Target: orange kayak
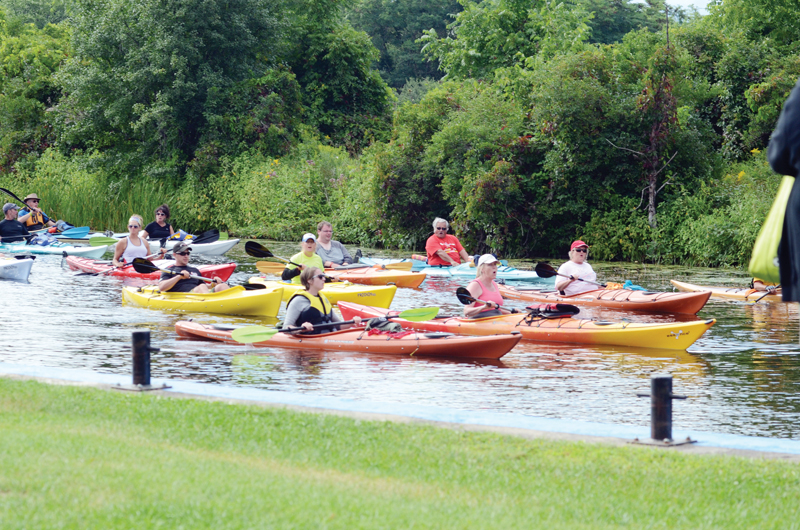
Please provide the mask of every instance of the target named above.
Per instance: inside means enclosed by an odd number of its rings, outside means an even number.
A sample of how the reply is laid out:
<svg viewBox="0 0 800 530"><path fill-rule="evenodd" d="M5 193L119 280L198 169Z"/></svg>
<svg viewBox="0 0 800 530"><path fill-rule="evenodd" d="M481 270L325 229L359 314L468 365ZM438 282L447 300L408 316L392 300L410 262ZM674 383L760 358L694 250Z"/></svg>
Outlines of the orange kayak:
<svg viewBox="0 0 800 530"><path fill-rule="evenodd" d="M571 318L545 318L524 314L511 314L477 319L457 317L438 317L430 321L413 322L398 318L393 319L405 328L422 331L449 332L467 335L488 335L520 331L524 339L546 342L556 342L611 345L645 348L657 348L675 350L685 350L715 323L715 319L668 323L639 323L596 321ZM344 319L351 319L355 316L366 318L395 315L399 312L340 301L338 305Z"/></svg>
<svg viewBox="0 0 800 530"><path fill-rule="evenodd" d="M425 273L401 270L387 269L379 265L370 267L365 267L363 265L350 268L345 267L339 268L331 268L325 269L326 274L337 277L340 281L370 285L395 285L399 287L411 287L416 288L427 278Z"/></svg>
<svg viewBox="0 0 800 530"><path fill-rule="evenodd" d="M653 312L661 312L695 314L705 305L711 295L711 292L683 292L679 293L661 292L652 292L620 289L616 290L599 289L570 296L565 296L551 289L541 289L517 288L499 284L499 290L503 298L544 303L565 303L589 306L597 306L614 309Z"/></svg>
<svg viewBox="0 0 800 530"><path fill-rule="evenodd" d="M287 333L278 333L269 340L252 344L257 347L288 348L295 349L361 352L388 355L499 359L514 347L522 338L520 334L506 334L481 337L468 337L451 334L413 332L409 334L396 338L384 334L370 335L362 328L350 329L319 335L295 335ZM175 324L176 331L181 337L211 340L245 346L231 338L233 326L208 325L190 321L180 321Z"/></svg>
<svg viewBox="0 0 800 530"><path fill-rule="evenodd" d="M76 256L67 256L66 261L70 269L84 272L101 273L104 275L145 279L152 280L158 280L162 272L140 273L134 270L133 266L128 266L113 270L113 266L107 261L102 261ZM206 265L199 265L196 267L200 270L201 276L212 278L218 275L224 282L229 279L237 265L236 263L224 263L226 264ZM153 263L162 268L170 266L175 262L171 260L158 260Z"/></svg>

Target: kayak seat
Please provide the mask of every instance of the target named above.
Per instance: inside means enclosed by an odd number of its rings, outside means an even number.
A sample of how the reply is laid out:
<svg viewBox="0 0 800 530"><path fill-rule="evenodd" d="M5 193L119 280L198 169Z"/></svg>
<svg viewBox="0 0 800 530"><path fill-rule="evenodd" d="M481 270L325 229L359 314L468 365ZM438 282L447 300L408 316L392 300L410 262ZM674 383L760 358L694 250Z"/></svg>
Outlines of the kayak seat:
<svg viewBox="0 0 800 530"><path fill-rule="evenodd" d="M211 327L218 330L225 331L232 331L239 328L244 326L238 326L223 324L211 324Z"/></svg>
<svg viewBox="0 0 800 530"><path fill-rule="evenodd" d="M424 337L432 339L436 339L443 338L451 336L455 336L454 335L453 333L445 332L434 332L432 333L426 333L425 332Z"/></svg>

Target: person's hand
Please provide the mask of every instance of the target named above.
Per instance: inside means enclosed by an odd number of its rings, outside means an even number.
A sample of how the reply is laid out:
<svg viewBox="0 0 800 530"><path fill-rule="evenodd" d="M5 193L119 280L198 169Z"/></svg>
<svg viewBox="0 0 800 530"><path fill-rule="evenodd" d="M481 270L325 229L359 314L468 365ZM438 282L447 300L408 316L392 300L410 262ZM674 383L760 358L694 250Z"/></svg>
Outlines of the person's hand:
<svg viewBox="0 0 800 530"><path fill-rule="evenodd" d="M334 268L335 266L335 264L331 261L327 261L324 263L324 267L327 268Z"/></svg>
<svg viewBox="0 0 800 530"><path fill-rule="evenodd" d="M360 326L362 322L362 319L358 316L354 316L352 320L353 320L355 326Z"/></svg>
<svg viewBox="0 0 800 530"><path fill-rule="evenodd" d="M775 286L766 286L766 288L765 290L770 293L774 293L777 289L777 287Z"/></svg>
<svg viewBox="0 0 800 530"><path fill-rule="evenodd" d="M519 313L519 310L515 308L511 309L510 312L511 314L515 314Z"/></svg>
<svg viewBox="0 0 800 530"><path fill-rule="evenodd" d="M304 329L303 330L309 331L313 331L313 325L309 322L305 322L300 326Z"/></svg>
<svg viewBox="0 0 800 530"><path fill-rule="evenodd" d="M185 271L181 271L180 275L184 278L187 279L189 279L191 275L190 274L188 271L184 270Z"/></svg>

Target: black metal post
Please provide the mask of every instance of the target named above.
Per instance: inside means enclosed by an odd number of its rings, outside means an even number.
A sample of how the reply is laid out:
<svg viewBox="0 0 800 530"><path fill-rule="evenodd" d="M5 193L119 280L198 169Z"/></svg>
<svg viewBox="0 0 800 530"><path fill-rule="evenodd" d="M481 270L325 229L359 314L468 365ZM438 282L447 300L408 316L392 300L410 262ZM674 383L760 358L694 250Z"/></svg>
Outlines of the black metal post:
<svg viewBox="0 0 800 530"><path fill-rule="evenodd" d="M651 377L651 438L655 440L672 440L672 375L654 374Z"/></svg>
<svg viewBox="0 0 800 530"><path fill-rule="evenodd" d="M150 376L150 354L151 350L150 343L150 330L134 331L132 334L132 349L133 371L133 385L144 385L149 386L151 381Z"/></svg>

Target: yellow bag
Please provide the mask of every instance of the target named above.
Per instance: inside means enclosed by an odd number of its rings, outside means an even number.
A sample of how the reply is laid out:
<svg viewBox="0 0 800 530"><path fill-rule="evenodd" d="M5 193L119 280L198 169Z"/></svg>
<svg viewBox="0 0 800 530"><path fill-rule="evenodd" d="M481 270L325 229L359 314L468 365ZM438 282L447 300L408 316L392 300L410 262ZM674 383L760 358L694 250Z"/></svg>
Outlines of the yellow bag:
<svg viewBox="0 0 800 530"><path fill-rule="evenodd" d="M780 185L774 201L755 243L749 265L749 271L751 275L767 282L780 283L780 278L778 264L778 248L781 238L785 213L791 191L795 181L795 177L784 176Z"/></svg>

